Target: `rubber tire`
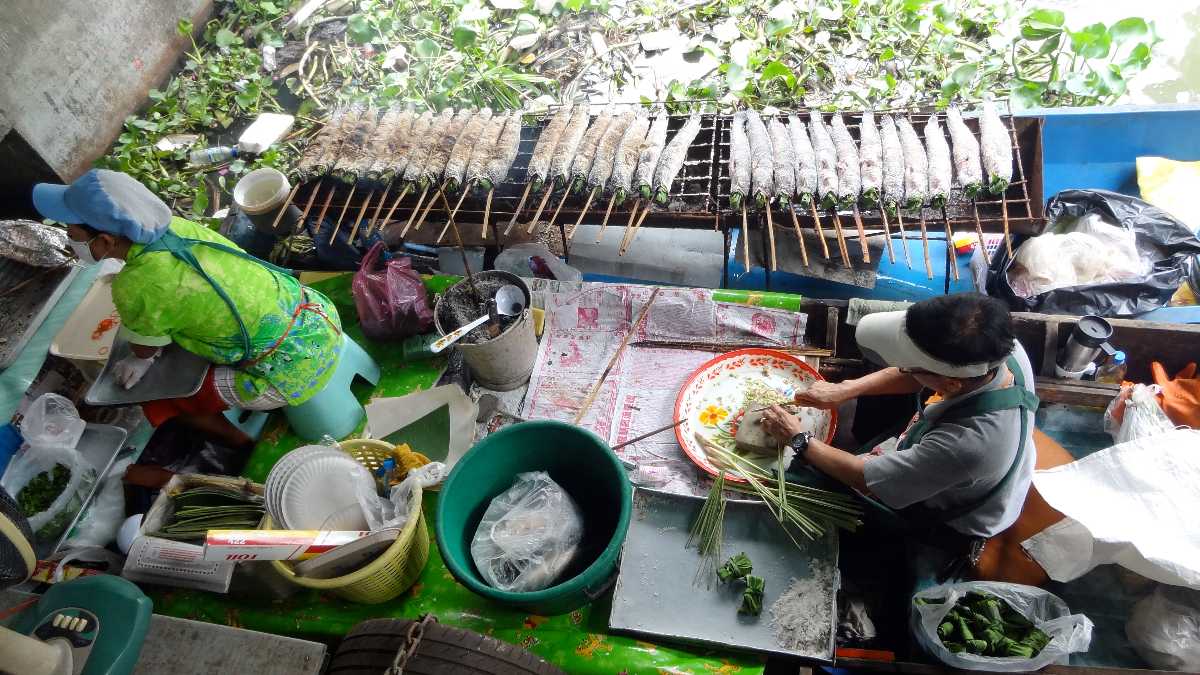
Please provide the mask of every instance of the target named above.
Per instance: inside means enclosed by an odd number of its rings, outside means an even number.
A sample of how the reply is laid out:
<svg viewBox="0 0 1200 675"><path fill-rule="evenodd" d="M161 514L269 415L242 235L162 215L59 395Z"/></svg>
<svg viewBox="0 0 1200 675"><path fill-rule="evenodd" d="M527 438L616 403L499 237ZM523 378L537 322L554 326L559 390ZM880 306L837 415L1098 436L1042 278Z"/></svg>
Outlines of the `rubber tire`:
<svg viewBox="0 0 1200 675"><path fill-rule="evenodd" d="M432 622L426 629L415 654L408 661L404 669L405 675L566 675L561 670L520 647L474 632ZM397 652L405 641L405 636L412 621L395 619L374 619L361 622L348 633L336 651L326 672L330 675L380 675L391 666Z"/></svg>

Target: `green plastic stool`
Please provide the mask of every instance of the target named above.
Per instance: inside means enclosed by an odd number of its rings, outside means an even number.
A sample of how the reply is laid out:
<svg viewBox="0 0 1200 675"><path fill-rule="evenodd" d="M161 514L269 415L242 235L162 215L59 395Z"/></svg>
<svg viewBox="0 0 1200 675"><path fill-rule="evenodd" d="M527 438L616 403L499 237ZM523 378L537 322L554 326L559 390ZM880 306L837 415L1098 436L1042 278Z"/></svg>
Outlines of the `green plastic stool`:
<svg viewBox="0 0 1200 675"><path fill-rule="evenodd" d="M303 404L286 407L285 413L290 425L297 435L306 440L318 440L327 435L339 440L344 438L355 430L365 414L364 409L351 391L351 384L356 376L361 377L373 385L378 384L381 373L378 365L361 346L343 333L341 348L334 374L323 390Z"/></svg>

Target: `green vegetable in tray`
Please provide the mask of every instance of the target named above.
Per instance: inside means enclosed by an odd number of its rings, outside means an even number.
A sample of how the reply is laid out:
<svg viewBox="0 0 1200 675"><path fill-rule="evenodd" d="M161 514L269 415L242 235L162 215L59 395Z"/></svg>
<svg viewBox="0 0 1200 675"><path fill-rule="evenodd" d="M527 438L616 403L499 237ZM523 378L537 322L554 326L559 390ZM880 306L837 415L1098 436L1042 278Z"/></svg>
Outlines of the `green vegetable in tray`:
<svg viewBox="0 0 1200 675"><path fill-rule="evenodd" d="M765 580L760 577L752 575L745 576L746 587L743 593L741 606L739 608L739 613L757 616L761 613L763 596L765 589Z"/></svg>
<svg viewBox="0 0 1200 675"><path fill-rule="evenodd" d="M70 469L62 464L56 464L52 470L42 472L35 476L21 489L16 498L21 511L27 518L46 511L68 485L71 477Z"/></svg>
<svg viewBox="0 0 1200 675"><path fill-rule="evenodd" d="M752 561L742 552L732 557L724 563L722 567L718 569L717 573L721 582L727 582L733 579L741 579L752 573L753 568Z"/></svg>
<svg viewBox="0 0 1200 675"><path fill-rule="evenodd" d="M1000 599L987 593L973 592L967 594L954 605L937 628L937 633L943 644L951 653L968 653L993 657L1013 657L1029 659L1040 653L1051 641L1050 637L1043 631L1035 627L1031 621ZM914 605L942 604L945 600L930 600L914 597Z"/></svg>

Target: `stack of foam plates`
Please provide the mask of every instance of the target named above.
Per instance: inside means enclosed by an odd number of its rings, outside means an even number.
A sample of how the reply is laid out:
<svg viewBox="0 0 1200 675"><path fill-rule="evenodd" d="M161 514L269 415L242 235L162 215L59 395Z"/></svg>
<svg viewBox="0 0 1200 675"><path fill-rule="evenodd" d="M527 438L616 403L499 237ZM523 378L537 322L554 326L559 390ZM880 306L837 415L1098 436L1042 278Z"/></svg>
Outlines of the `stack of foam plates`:
<svg viewBox="0 0 1200 675"><path fill-rule="evenodd" d="M267 511L278 528L304 530L365 530L369 527L358 501L358 494L371 495L375 494L375 483L369 471L346 453L328 446L305 446L292 451L280 459L272 469L265 484L265 499Z"/></svg>

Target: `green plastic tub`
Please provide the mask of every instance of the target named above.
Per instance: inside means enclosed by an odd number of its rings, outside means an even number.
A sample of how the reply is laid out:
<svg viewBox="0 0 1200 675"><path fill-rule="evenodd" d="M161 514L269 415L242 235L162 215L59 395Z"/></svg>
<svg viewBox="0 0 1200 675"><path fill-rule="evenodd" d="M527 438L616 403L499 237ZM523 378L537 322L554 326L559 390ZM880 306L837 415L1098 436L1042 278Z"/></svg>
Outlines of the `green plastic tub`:
<svg viewBox="0 0 1200 675"><path fill-rule="evenodd" d="M473 592L499 603L544 616L563 614L588 603L606 591L615 577L619 555L628 528L632 504L632 490L626 472L606 442L592 432L563 422L543 420L512 425L484 438L459 460L440 490L435 528L437 544L450 574ZM489 586L475 568L469 545L488 505L498 495L510 488L517 473L545 471L577 502L584 517L584 534L580 553L555 586L536 592L505 592Z"/></svg>

